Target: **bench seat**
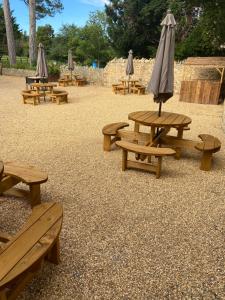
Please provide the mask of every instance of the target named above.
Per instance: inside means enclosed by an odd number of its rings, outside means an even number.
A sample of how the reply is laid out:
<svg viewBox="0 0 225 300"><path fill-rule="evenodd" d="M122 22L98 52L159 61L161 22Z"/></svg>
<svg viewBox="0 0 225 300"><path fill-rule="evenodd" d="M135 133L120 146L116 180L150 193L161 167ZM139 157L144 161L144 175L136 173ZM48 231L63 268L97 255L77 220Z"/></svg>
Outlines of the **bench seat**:
<svg viewBox="0 0 225 300"><path fill-rule="evenodd" d="M212 165L212 154L219 151L221 147L221 143L219 139L211 135L205 134L200 134L199 137L202 141L202 142L196 144L195 148L203 153L202 154L202 155L200 167L201 170L208 171L211 169Z"/></svg>
<svg viewBox="0 0 225 300"><path fill-rule="evenodd" d="M31 104L36 105L40 103L40 94L33 90L24 90L23 92L22 90L23 103L26 104Z"/></svg>
<svg viewBox="0 0 225 300"><path fill-rule="evenodd" d="M48 176L46 172L44 172L33 166L21 163L21 162L10 161L4 163L4 169L3 176L0 182L0 194L5 193L9 195L17 196L21 197L28 196L32 207L40 203L41 200L40 195L40 184L44 183L48 180ZM29 192L19 189L13 189L11 188L21 182L27 184L29 187Z"/></svg>
<svg viewBox="0 0 225 300"><path fill-rule="evenodd" d="M153 172L156 174L156 178L159 178L161 174L162 158L162 157L167 156L174 156L176 153L173 149L169 148L159 148L140 145L132 143L125 141L118 141L117 140L116 145L122 148L122 170L124 171L129 168L141 169L144 170L148 171ZM149 163L142 163L135 161L128 160L128 152L132 152L138 154L147 156L149 159ZM150 162L150 158L151 156L155 156L158 160L156 165L151 164Z"/></svg>
<svg viewBox="0 0 225 300"><path fill-rule="evenodd" d="M120 140L120 138L118 134L118 130L123 128L129 126L129 124L125 122L118 122L116 123L112 123L107 125L103 127L102 132L104 136L103 145L104 152L105 151L110 151L111 149L111 145L117 141L118 140Z"/></svg>
<svg viewBox="0 0 225 300"><path fill-rule="evenodd" d="M50 94L50 98L52 102L56 102L58 105L62 102L68 103L68 92L65 91L55 90L54 89L53 93Z"/></svg>
<svg viewBox="0 0 225 300"><path fill-rule="evenodd" d="M61 203L44 203L39 205L34 208L31 215L20 231L8 241L7 234L5 238L5 244L0 251L0 300L12 299L16 299L19 293L24 287L35 275L40 269L45 259L53 263L58 264L59 262L59 235L62 227L63 211Z"/></svg>

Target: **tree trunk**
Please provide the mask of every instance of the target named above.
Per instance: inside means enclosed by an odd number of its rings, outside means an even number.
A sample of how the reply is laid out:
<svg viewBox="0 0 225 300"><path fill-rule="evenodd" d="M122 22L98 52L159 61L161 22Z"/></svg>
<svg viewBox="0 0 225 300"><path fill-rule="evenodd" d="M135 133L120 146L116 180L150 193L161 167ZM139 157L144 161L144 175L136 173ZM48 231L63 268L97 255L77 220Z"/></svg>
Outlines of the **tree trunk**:
<svg viewBox="0 0 225 300"><path fill-rule="evenodd" d="M3 0L3 6L5 23L7 39L8 52L10 65L15 65L16 63L16 52L14 35L10 9L9 0Z"/></svg>
<svg viewBox="0 0 225 300"><path fill-rule="evenodd" d="M34 64L36 59L36 0L29 0L29 59L30 65Z"/></svg>

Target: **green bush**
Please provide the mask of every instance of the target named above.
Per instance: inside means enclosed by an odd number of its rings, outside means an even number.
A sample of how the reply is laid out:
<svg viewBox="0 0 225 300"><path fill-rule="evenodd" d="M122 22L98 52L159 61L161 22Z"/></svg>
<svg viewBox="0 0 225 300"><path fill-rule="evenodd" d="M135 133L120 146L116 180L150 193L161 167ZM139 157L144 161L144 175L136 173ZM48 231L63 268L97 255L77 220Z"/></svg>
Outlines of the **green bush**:
<svg viewBox="0 0 225 300"><path fill-rule="evenodd" d="M48 71L49 75L58 75L59 77L60 73L60 64L54 62L50 62L49 64L48 62Z"/></svg>

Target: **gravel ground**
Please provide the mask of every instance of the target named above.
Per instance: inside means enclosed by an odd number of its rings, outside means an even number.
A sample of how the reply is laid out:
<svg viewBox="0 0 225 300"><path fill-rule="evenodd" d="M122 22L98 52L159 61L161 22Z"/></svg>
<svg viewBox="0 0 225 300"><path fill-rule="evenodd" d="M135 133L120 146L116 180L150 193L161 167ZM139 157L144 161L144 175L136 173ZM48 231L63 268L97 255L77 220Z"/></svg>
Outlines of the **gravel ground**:
<svg viewBox="0 0 225 300"><path fill-rule="evenodd" d="M109 88L91 86L65 88L69 93L69 104L58 105L47 102L37 106L22 104L20 93L24 86L24 78L0 76L0 110L1 160L18 160L39 166L49 174L48 182L42 185L42 201L57 201L63 203L64 211L64 222L61 234L61 264L57 266L46 263L44 268L21 295L20 299L38 300L51 299L216 299L225 299L225 262L224 251L225 229L225 197L224 182L225 150L223 146L220 152L216 153L212 171L207 173L199 170L200 152L184 153L182 159L178 161L168 157L164 161L161 179L157 180L153 174L133 170L121 172L121 153L119 149L105 154L102 150L102 127L107 123L127 120L127 113L138 110L156 110L157 106L148 95L113 95ZM163 106L163 110L185 114L192 118L191 130L184 133L187 138L197 139L199 133L208 133L217 136L224 146L225 136L221 126L221 122L223 107L192 104L179 102L177 96ZM0 229L13 233L23 224L32 210L26 201L0 197Z"/></svg>

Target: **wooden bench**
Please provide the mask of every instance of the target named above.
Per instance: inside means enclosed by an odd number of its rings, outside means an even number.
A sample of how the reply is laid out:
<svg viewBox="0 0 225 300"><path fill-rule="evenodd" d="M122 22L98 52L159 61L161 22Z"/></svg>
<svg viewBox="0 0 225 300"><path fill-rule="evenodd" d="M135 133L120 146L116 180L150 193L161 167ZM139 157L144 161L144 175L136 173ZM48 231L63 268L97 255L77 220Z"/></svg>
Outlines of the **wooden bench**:
<svg viewBox="0 0 225 300"><path fill-rule="evenodd" d="M124 171L129 168L141 169L146 171L153 172L156 174L156 178L159 178L161 174L162 158L164 156L172 156L176 154L176 153L173 149L169 148L160 148L145 146L140 145L132 143L125 141L118 141L117 140L116 145L122 148L122 170ZM154 165L151 163L143 163L135 161L128 160L128 152L134 152L132 153L143 155L148 157L155 156L158 160L156 164Z"/></svg>
<svg viewBox="0 0 225 300"><path fill-rule="evenodd" d="M79 78L81 79L76 79L73 81L74 85L79 86L83 86L87 84L87 80L85 79L83 79Z"/></svg>
<svg viewBox="0 0 225 300"><path fill-rule="evenodd" d="M195 148L203 153L202 154L202 155L200 167L201 170L208 171L211 169L212 165L212 154L219 151L221 147L221 143L218 138L215 137L211 135L205 134L200 134L199 137L202 141L202 142L196 144Z"/></svg>
<svg viewBox="0 0 225 300"><path fill-rule="evenodd" d="M104 136L103 145L104 152L105 151L110 151L111 149L111 145L117 141L121 139L120 138L117 133L119 129L121 129L125 127L129 126L129 124L125 122L119 122L115 123L112 123L107 125L103 127L102 132Z"/></svg>
<svg viewBox="0 0 225 300"><path fill-rule="evenodd" d="M24 104L31 104L36 105L40 103L40 94L38 93L33 90L25 90L21 92L23 93L22 94L23 100L22 100Z"/></svg>
<svg viewBox="0 0 225 300"><path fill-rule="evenodd" d="M56 102L58 105L62 102L68 103L68 92L65 91L55 90L54 89L53 93L50 94L50 98L52 102Z"/></svg>
<svg viewBox="0 0 225 300"><path fill-rule="evenodd" d="M129 91L129 88L127 86L120 84L122 85L119 85L114 88L115 94L120 93L124 95Z"/></svg>
<svg viewBox="0 0 225 300"><path fill-rule="evenodd" d="M59 86L64 86L62 87L69 86L71 83L72 85L72 81L73 80L69 79L62 78L58 80L58 82Z"/></svg>
<svg viewBox="0 0 225 300"><path fill-rule="evenodd" d="M144 95L145 93L145 87L140 85L136 86L134 86L129 89L131 89L131 93L135 93L133 94L137 93L139 95Z"/></svg>
<svg viewBox="0 0 225 300"><path fill-rule="evenodd" d="M20 197L26 197L30 200L32 208L33 207L41 202L40 189L40 185L48 180L48 174L40 170L33 166L26 165L19 162L10 161L4 163L4 171L0 183L0 195L4 193L8 195ZM21 182L29 186L29 191L21 189L11 188Z"/></svg>
<svg viewBox="0 0 225 300"><path fill-rule="evenodd" d="M44 260L47 260L58 265L59 261L59 253L60 249L59 244L59 235L62 227L63 213L62 205L58 203L43 203L34 208L31 215L20 231L16 235L11 238L6 234L0 235L0 241L5 243L1 249L0 247L0 299L5 300L7 299L12 300L17 298L19 293L23 290L25 286L36 274L42 267Z"/></svg>

